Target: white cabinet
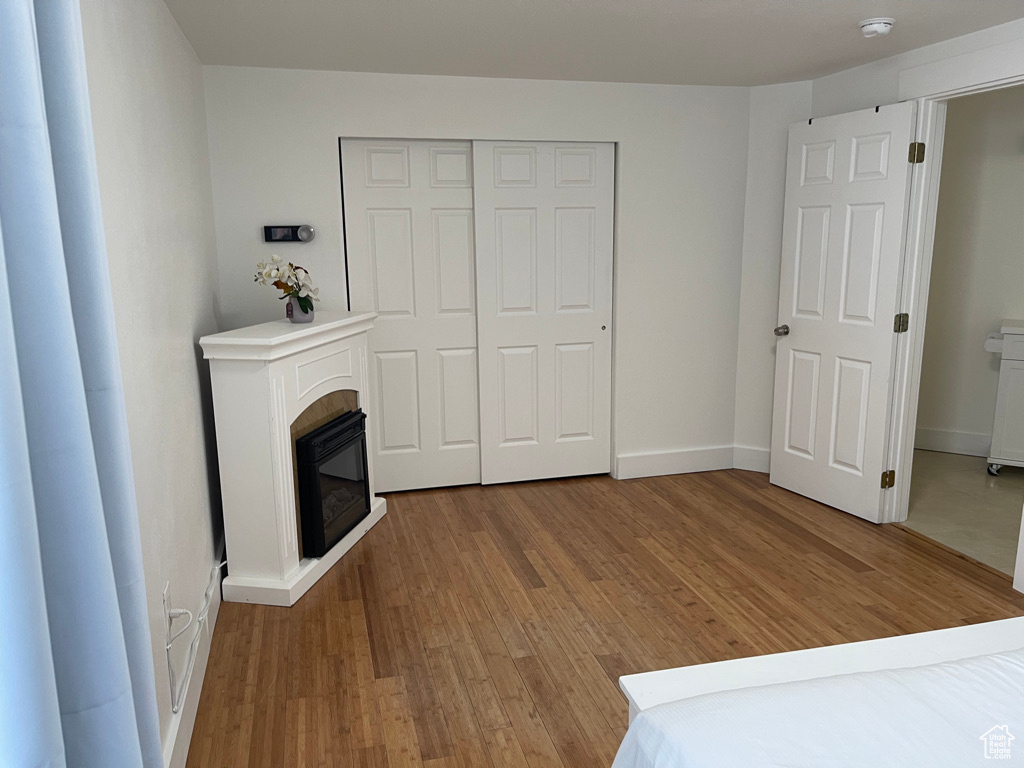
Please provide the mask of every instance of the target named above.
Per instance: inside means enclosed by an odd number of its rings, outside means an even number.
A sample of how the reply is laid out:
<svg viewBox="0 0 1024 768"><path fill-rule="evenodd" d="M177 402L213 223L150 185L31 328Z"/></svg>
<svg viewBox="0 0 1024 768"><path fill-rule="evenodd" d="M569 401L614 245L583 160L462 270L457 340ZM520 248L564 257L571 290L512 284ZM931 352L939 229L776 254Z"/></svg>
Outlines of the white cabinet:
<svg viewBox="0 0 1024 768"><path fill-rule="evenodd" d="M1024 466L1024 320L1004 320L1002 326L1001 359L991 453L989 460L989 474L997 474L1003 465ZM986 349L997 351L999 345L986 345Z"/></svg>

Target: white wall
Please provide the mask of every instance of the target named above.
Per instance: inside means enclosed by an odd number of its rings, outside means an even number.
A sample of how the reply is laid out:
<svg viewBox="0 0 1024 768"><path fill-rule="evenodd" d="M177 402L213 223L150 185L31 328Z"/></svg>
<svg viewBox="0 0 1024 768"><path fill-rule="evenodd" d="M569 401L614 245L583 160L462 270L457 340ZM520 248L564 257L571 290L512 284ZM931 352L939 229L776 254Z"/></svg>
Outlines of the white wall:
<svg viewBox="0 0 1024 768"><path fill-rule="evenodd" d="M740 468L767 472L770 456L776 339L771 330L777 325L786 162L789 124L810 117L811 87L810 81L751 88L750 95L748 158L744 222L735 410L734 464Z"/></svg>
<svg viewBox="0 0 1024 768"><path fill-rule="evenodd" d="M135 476L161 726L165 741L177 724L171 714L164 645L165 638L161 591L168 580L175 605L197 611L209 579L220 515L212 513L207 460L210 409L204 405L209 376L199 363L195 342L200 334L215 331L216 258L201 65L161 0L110 0L82 3L87 64L103 211ZM177 642L177 667L181 669L191 632Z"/></svg>
<svg viewBox="0 0 1024 768"><path fill-rule="evenodd" d="M322 307L344 307L345 287L341 245L338 137L343 136L618 141L617 191L615 361L616 453L670 452L657 458L663 467L682 469L711 456L720 461L725 453L687 453L724 446L731 463L748 120L748 88L658 86L302 71L206 66L206 95L220 278L220 315L222 327L236 327L281 316L282 308L272 292L251 282L254 264L274 251L302 260L321 287ZM261 242L261 226L272 223L312 223L320 233L311 245L269 246ZM642 471L649 457L631 459L631 471Z"/></svg>
<svg viewBox="0 0 1024 768"><path fill-rule="evenodd" d="M948 105L918 414L918 446L988 456L999 372L999 357L981 348L987 334L998 331L1002 317L1024 317L1024 93L1024 86L955 99Z"/></svg>

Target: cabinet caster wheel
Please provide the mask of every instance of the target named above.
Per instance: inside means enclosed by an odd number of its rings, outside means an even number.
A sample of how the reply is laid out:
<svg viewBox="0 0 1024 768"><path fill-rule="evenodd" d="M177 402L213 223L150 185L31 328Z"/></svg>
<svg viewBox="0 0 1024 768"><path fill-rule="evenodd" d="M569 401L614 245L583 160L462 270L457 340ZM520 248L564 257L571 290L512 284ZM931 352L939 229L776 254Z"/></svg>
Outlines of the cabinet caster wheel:
<svg viewBox="0 0 1024 768"><path fill-rule="evenodd" d="M1003 465L994 463L989 463L987 469L988 474L992 476L998 476L1001 469Z"/></svg>

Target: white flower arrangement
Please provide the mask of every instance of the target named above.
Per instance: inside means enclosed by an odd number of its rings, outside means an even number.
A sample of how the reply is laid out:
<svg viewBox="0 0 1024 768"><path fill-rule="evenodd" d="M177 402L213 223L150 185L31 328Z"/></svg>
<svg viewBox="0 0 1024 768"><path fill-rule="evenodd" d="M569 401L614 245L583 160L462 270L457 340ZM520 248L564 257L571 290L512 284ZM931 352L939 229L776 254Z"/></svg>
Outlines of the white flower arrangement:
<svg viewBox="0 0 1024 768"><path fill-rule="evenodd" d="M273 254L270 263L259 262L256 266L254 281L262 285L271 285L281 290L283 294L280 299L295 297L303 313L307 313L313 310L313 301L319 301L318 288L313 287L309 272L303 268L290 263L285 264L279 255Z"/></svg>

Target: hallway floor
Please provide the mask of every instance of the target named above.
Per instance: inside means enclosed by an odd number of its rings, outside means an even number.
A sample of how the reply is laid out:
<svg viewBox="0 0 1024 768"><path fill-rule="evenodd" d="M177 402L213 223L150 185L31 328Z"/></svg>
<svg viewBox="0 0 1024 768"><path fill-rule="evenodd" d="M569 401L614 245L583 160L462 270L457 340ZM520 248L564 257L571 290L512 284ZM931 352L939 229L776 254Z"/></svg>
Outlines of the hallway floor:
<svg viewBox="0 0 1024 768"><path fill-rule="evenodd" d="M1024 468L1004 467L998 477L988 476L986 458L921 450L915 450L908 521L904 525L944 545L1008 574L1013 574L1024 499Z"/></svg>

